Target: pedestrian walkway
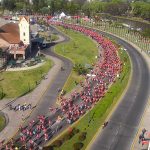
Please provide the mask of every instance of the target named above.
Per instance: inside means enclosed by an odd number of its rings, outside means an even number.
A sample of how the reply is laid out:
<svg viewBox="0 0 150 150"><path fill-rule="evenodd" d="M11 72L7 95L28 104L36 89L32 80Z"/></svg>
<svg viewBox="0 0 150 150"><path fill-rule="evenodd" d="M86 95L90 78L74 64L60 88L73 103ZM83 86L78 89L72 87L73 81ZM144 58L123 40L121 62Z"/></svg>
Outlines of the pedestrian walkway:
<svg viewBox="0 0 150 150"><path fill-rule="evenodd" d="M6 141L8 140L16 134L19 127L30 115L34 109L35 109L44 93L50 85L52 81L54 81L56 76L59 72L62 65L62 61L57 58L53 56L46 56L54 62L54 65L51 69L46 76L46 79L42 80L38 87L30 93L26 95L19 98L15 99L4 100L0 101L0 110L8 116L9 120L9 121L6 127L1 131L0 136L0 141L4 140ZM19 111L15 112L15 111L9 109L8 104L11 103L12 103L13 106L19 105L17 104L23 105L26 103L27 105L30 104L32 105L33 109L29 109L25 111ZM60 36L59 35L59 40L57 40L57 44L58 43L64 40L64 38Z"/></svg>
<svg viewBox="0 0 150 150"><path fill-rule="evenodd" d="M18 71L29 70L37 68L45 64L45 60L44 62L39 63L33 66L27 67L28 66L24 67L17 67L11 68L7 68L6 71Z"/></svg>

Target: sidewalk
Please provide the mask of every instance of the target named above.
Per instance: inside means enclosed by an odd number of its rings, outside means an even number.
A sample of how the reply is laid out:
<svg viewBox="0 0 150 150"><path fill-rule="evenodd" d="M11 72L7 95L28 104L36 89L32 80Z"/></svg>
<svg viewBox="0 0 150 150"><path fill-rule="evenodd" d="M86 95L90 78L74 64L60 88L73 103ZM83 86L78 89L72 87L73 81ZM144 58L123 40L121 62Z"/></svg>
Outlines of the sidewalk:
<svg viewBox="0 0 150 150"><path fill-rule="evenodd" d="M51 82L55 80L55 78L59 71L61 67L62 63L62 61L55 57L51 56L46 56L48 57L54 62L54 66L51 68L46 77L48 78L46 79L41 81L40 85L30 93L22 97L16 99L12 104L14 106L16 106L18 104L22 105L26 103L27 105L30 104L32 105L32 107L36 108L36 106L39 102L47 89L51 84ZM4 100L0 101L0 110L8 116L9 120L7 125L0 133L0 141L4 140L6 141L13 137L17 132L20 125L24 122L26 118L28 118L34 109L31 110L31 109L24 111L18 111L16 112L12 110L9 110L9 107L7 107L7 103L8 103L14 99L10 99L8 100ZM64 39L64 38L59 36L60 39L56 41L58 42L56 43L63 41Z"/></svg>

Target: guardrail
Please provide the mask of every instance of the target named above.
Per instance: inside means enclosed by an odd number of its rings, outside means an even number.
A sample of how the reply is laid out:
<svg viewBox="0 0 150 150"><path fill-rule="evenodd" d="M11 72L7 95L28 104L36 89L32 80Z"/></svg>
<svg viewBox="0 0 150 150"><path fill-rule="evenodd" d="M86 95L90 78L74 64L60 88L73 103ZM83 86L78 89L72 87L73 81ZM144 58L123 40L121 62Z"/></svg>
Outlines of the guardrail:
<svg viewBox="0 0 150 150"><path fill-rule="evenodd" d="M78 25L87 26L99 29L99 30L109 32L117 35L118 36L119 36L135 44L136 45L149 56L150 56L150 38L147 38L143 36L138 32L133 30L131 30L126 27L116 27L109 23L104 21L99 21L98 23L88 22L78 22L74 19L75 20L71 19L73 20L64 20L65 23L78 24Z"/></svg>

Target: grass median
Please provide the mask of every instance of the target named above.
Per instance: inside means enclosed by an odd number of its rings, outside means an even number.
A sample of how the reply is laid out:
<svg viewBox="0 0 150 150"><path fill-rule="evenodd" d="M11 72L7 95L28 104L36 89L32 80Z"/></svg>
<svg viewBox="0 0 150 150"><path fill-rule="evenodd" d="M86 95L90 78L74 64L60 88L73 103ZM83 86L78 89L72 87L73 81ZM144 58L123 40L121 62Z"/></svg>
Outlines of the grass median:
<svg viewBox="0 0 150 150"><path fill-rule="evenodd" d="M78 32L73 31L68 29L64 29L61 27L59 27L59 30L63 32L68 35L71 39L70 41L66 43L62 43L55 46L55 52L58 54L70 59L74 64L81 64L85 65L87 64L91 65L95 62L96 62L95 56L99 55L98 54L98 51L96 43L92 40L84 35ZM72 71L72 72L66 83L64 87L64 90L67 92L71 91L76 85L75 81L76 82L78 83L83 80L84 80L84 78L81 74L80 76L74 71Z"/></svg>
<svg viewBox="0 0 150 150"><path fill-rule="evenodd" d="M127 86L130 75L131 70L131 66L130 62L129 57L125 51L121 50L119 52L120 57L124 64L122 72L119 78L117 78L116 82L110 87L108 91L103 98L99 101L95 107L79 120L79 121L72 125L72 127L79 129L79 133L75 134L70 140L65 141L61 139L65 138L64 137L64 135L68 133L68 130L57 139L61 140L62 140L62 141L62 145L59 147L53 147L54 150L69 150L74 149L73 144L77 143L78 142L82 142L83 144L82 150L85 149L92 139L97 132L99 128L100 128L107 117L117 103L122 94L126 87ZM79 135L84 132L86 132L86 137L83 142L79 139ZM51 147L53 144L54 143L51 143ZM89 122L90 120L90 124Z"/></svg>
<svg viewBox="0 0 150 150"><path fill-rule="evenodd" d="M52 64L51 60L47 59L45 59L45 64L44 64L40 67L31 70L19 71L6 71L1 73L0 88L0 99L2 95L5 98L14 98L22 95L31 91L39 84L42 79L43 75L45 75L49 70L52 66Z"/></svg>
<svg viewBox="0 0 150 150"><path fill-rule="evenodd" d="M4 129L5 125L6 121L5 123L5 117L4 116L0 114L0 131L2 131Z"/></svg>

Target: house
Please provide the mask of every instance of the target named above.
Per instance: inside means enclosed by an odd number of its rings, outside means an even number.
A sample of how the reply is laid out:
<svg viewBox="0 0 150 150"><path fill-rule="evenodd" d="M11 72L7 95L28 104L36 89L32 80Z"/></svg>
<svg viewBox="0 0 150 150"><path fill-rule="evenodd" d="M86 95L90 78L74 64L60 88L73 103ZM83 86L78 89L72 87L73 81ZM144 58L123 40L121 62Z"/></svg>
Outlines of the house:
<svg viewBox="0 0 150 150"><path fill-rule="evenodd" d="M4 25L1 27L0 28L0 47L8 47L8 53L15 59L21 58L25 59L27 55L27 54L31 52L30 36L30 21L29 17L25 16L21 16L19 19L19 23L17 24L13 23L9 23Z"/></svg>

